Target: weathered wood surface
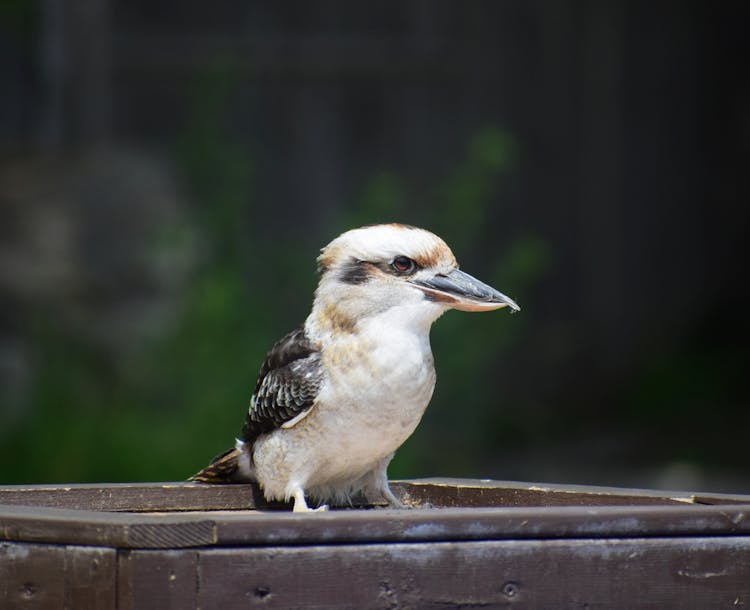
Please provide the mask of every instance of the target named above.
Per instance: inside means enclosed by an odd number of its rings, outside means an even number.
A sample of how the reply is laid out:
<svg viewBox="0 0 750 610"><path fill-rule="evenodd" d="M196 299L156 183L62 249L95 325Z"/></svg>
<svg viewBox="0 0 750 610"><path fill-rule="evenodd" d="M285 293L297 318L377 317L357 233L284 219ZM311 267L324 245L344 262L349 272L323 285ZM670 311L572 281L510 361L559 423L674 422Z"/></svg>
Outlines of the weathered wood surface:
<svg viewBox="0 0 750 610"><path fill-rule="evenodd" d="M174 483L125 483L103 484L39 485L20 485L0 486L0 505L20 505L101 511L149 512L155 511L210 510L224 510L256 508L263 503L255 485L212 485L195 483L178 482Z"/></svg>
<svg viewBox="0 0 750 610"><path fill-rule="evenodd" d="M750 506L692 506L517 507L481 508L343 510L309 514L274 511L216 511L160 514L116 513L16 506L0 506L0 538L11 541L42 542L61 544L80 544L121 548L178 548L225 545L276 546L325 543L424 542L483 540L668 536L750 535Z"/></svg>
<svg viewBox="0 0 750 610"><path fill-rule="evenodd" d="M736 608L750 603L750 537L713 540L699 539L559 540L492 541L401 544L292 547L277 549L214 549L201 552L190 607L240 608L255 607L294 608L602 608L700 608ZM138 602L132 607L150 608L146 591L137 584L120 584ZM153 551L133 551L132 561L143 561Z"/></svg>
<svg viewBox="0 0 750 610"><path fill-rule="evenodd" d="M198 607L198 594L201 589L199 559L201 553L194 551L156 550L148 552L136 551L120 551L116 577L118 584L117 610L137 610L153 608L155 610L188 610L192 608L220 608L210 599L204 599ZM237 607L248 607L239 596L233 603ZM230 565L226 569L230 574L234 571Z"/></svg>
<svg viewBox="0 0 750 610"><path fill-rule="evenodd" d="M420 506L447 507L548 506L661 505L693 503L702 504L750 504L750 495L731 494L698 494L691 492L672 492L587 486L573 486L481 480L451 479L425 479L392 482L393 492L407 503ZM266 503L256 486L239 484L223 485L211 485L198 483L177 482L173 483L144 483L0 486L0 505L21 505L102 511L150 512L157 511L223 510L237 510L280 507L285 505Z"/></svg>
<svg viewBox="0 0 750 610"><path fill-rule="evenodd" d="M401 499L417 505L430 504L437 507L504 506L593 506L618 505L624 506L686 504L750 504L750 495L647 490L581 485L548 484L487 480L432 478L393 482L392 486Z"/></svg>
<svg viewBox="0 0 750 610"><path fill-rule="evenodd" d="M0 506L0 539L12 541L41 542L60 544L79 544L119 548L179 548L211 545L217 543L215 522L210 518L202 518L183 513L158 515L150 514L112 513L92 511L21 506Z"/></svg>
<svg viewBox="0 0 750 610"><path fill-rule="evenodd" d="M115 550L16 543L0 543L0 608L89 608L99 610L222 608L421 608L485 607L496 608L735 608L750 605L750 537L724 537L481 541L347 545L119 551L115 561Z"/></svg>
<svg viewBox="0 0 750 610"><path fill-rule="evenodd" d="M8 486L0 489L0 608L85 608L128 610L146 608L424 608L478 607L559 608L731 608L750 606L750 496L474 481L429 480L397 482L395 492L415 509L354 508L302 515L264 505L252 485L169 484L53 486Z"/></svg>
<svg viewBox="0 0 750 610"><path fill-rule="evenodd" d="M0 609L28 608L41 609L80 609L101 610L115 607L116 582L115 575L117 553L114 549L77 546L63 546L0 542Z"/></svg>

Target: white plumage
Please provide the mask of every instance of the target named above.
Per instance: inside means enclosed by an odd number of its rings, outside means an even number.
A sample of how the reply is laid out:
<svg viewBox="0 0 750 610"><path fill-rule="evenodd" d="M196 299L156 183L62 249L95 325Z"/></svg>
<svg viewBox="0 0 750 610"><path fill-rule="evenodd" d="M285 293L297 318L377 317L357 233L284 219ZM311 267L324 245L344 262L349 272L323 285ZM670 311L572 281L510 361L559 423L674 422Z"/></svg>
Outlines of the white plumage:
<svg viewBox="0 0 750 610"><path fill-rule="evenodd" d="M313 307L302 329L286 337L267 354L242 437L235 449L220 456L210 465L192 478L204 481L257 480L269 500L294 499L294 511L308 511L305 495L321 502L346 502L352 493L363 490L369 494L379 494L395 507L401 505L388 488L386 469L394 453L416 428L432 396L436 378L428 334L432 324L447 308L481 311L508 306L519 309L512 300L459 270L453 254L443 240L428 231L402 225L378 225L347 231L324 248L318 260L321 275Z"/></svg>

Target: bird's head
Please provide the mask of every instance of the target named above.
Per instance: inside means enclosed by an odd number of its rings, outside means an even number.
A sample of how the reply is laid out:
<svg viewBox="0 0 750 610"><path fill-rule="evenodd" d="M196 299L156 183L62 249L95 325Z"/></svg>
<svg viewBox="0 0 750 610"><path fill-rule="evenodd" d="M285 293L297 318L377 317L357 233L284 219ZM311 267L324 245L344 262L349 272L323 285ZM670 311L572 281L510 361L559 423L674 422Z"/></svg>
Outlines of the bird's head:
<svg viewBox="0 0 750 610"><path fill-rule="evenodd" d="M318 259L320 278L311 319L316 326L353 331L362 320L383 314L395 323L402 322L427 329L444 311L451 308L466 311L488 311L508 306L515 311L520 309L513 300L459 269L453 253L442 239L426 230L399 224L386 224L363 227L345 232L323 248Z"/></svg>

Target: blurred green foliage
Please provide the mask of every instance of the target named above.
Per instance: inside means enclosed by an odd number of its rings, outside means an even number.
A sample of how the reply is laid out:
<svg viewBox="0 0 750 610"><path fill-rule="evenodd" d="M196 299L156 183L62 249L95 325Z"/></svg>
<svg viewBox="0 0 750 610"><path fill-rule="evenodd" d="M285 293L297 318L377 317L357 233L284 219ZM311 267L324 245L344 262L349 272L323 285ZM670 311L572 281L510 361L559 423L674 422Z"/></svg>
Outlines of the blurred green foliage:
<svg viewBox="0 0 750 610"><path fill-rule="evenodd" d="M485 456L500 442L516 434L517 427L497 410L498 369L521 339L529 317L521 315L509 319L502 314L476 315L450 312L437 322L432 332L438 381L434 398L421 426L397 454L390 468L391 476L401 477L437 475L478 476ZM425 210L411 207L402 179L396 174L385 172L374 175L365 185L362 196L340 230L364 224L390 221L394 219L426 227L445 237L460 260L462 253L476 252L487 227L496 221L498 200L502 196L503 179L517 162L518 145L509 133L495 126L488 126L476 132L468 144L465 158L451 171L437 181L429 198L431 205ZM508 243L486 245L481 270L467 269L501 290L508 290L523 305L524 294L550 270L550 256L546 242L537 235L523 235Z"/></svg>
<svg viewBox="0 0 750 610"><path fill-rule="evenodd" d="M72 481L177 480L185 478L230 444L240 428L264 353L276 339L307 316L316 280L313 260L318 248L298 238L299 226L283 237L267 235L255 222L257 205L252 149L234 135L221 110L234 93L235 72L230 64L220 65L195 83L188 124L176 143L175 154L193 200L191 227L165 227L150 237L148 251L155 260L168 255L175 244L191 243L198 262L182 292L177 309L157 334L123 356L114 358L59 328L42 313L34 318L29 329L34 362L32 391L22 415L7 424L0 447L0 482ZM401 449L391 471L395 476L468 473L478 460L510 427L494 409L493 385L485 382L511 353L525 330L524 316L449 314L437 323L434 337L439 382L434 402L425 419L432 422ZM478 131L468 144L464 159L436 183L426 206L412 206L403 178L394 171L373 171L355 202L344 209L331 227L329 239L345 229L370 223L398 221L424 226L445 237L458 255L478 250L475 241L496 214L504 177L517 161L518 146L511 134L490 125ZM501 246L490 243L481 270L469 270L523 302L523 295L549 268L549 253L543 239L527 234ZM273 284L276 290L272 308L264 287ZM443 444L441 453L431 450L436 442ZM476 451L465 451L468 442Z"/></svg>
<svg viewBox="0 0 750 610"><path fill-rule="evenodd" d="M230 445L238 433L263 355L275 340L305 319L316 283L314 257L327 240L357 225L398 221L426 227L446 239L466 270L516 299L524 309L519 315L448 312L431 332L439 382L422 424L395 457L390 475L494 477L652 486L676 463L698 475L685 489L747 489L750 459L744 432L750 425L747 374L748 325L740 276L745 249L738 152L743 144L735 127L737 79L712 70L725 59L713 36L658 36L650 51L685 49L707 61L669 88L686 104L677 114L669 97L642 95L649 87L624 87L614 106L593 87L561 78L522 78L520 95L567 90L525 110L501 100L511 88L491 82L501 76L511 85L524 68L481 76L473 52L460 53L445 72L432 65L420 43L412 50L420 60L395 69L352 57L332 69L316 59L297 57L295 49L322 48L322 58L357 41L409 41L422 9L404 20L329 40L330 31L349 31L348 18L284 19L279 12L253 9L226 31L220 17L200 29L201 12L189 11L177 23L162 8L120 4L114 12L70 4L4 0L0 4L6 110L0 182L2 221L0 324L0 483L183 479ZM338 167L360 177L364 158L406 158L425 144L432 137L436 152L402 167L373 165L356 186L345 176L330 192L354 191L350 198L306 215L303 199L290 210L279 208L266 164L290 154L292 167L304 165L321 147L326 185ZM471 38L489 55L507 51L494 28L476 31L475 11L429 15L429 30L460 46ZM662 66L643 51L622 62L635 82L651 83ZM87 150L86 142L100 137L86 119L96 109L135 149L118 140ZM518 49L534 50L552 32L554 45L576 47L580 27L567 27L563 38L544 26L542 38L523 36ZM482 116L503 117L529 136L528 143L500 125L486 123L457 144L453 136ZM224 52L175 56L193 36ZM103 61L77 61L104 41L114 44ZM75 43L94 18L108 25L86 44ZM257 60L247 55L278 39L279 56ZM577 74L584 54L573 53L560 74ZM358 144L368 148L337 166L337 159ZM153 48L137 50L144 25ZM63 153L39 155L39 142ZM422 173L441 165L427 187ZM624 108L623 123L604 124ZM314 122L323 103L328 121ZM609 146L606 129L621 135Z"/></svg>
<svg viewBox="0 0 750 610"><path fill-rule="evenodd" d="M730 350L738 325L728 324L717 342L717 323L706 324L703 334L663 350L646 348L603 409L582 391L584 407L556 400L553 410L533 379L511 380L519 370L532 377L534 365L508 366L518 353L530 353L544 366L566 364L577 338L573 327L559 329L525 352L522 348L539 322L533 303L534 288L553 273L553 253L542 235L521 231L503 204L514 170L522 161L522 146L509 131L490 124L476 131L457 154L454 166L436 178L428 192L416 195L405 175L391 169L373 168L356 197L330 220L320 241L299 223L289 223L283 232L267 232L261 220L269 215L259 198L258 153L237 133L224 109L237 94L237 72L231 62L220 62L194 82L187 122L174 143L173 155L190 202L184 222L161 224L144 233L142 254L154 267L173 268L169 261L190 251L194 264L173 305L155 332L136 333L143 338L115 351L62 323L54 302L28 308L17 331L23 337L30 369L27 393L1 388L0 483L100 481L181 480L204 465L212 456L228 447L239 432L263 355L275 340L305 319L316 283L314 258L319 248L342 231L366 224L397 221L422 226L445 238L466 270L516 299L524 309L520 315L448 313L436 323L431 335L438 377L435 395L421 425L397 454L390 471L391 477L446 476L518 476L495 468L500 457L550 441L548 457L572 438L594 439L605 430L614 437L631 438L625 453L633 466L675 462L731 469L747 462L744 444L722 442L736 427L727 414L745 412L745 349ZM516 391L511 397L501 393L515 383Z"/></svg>

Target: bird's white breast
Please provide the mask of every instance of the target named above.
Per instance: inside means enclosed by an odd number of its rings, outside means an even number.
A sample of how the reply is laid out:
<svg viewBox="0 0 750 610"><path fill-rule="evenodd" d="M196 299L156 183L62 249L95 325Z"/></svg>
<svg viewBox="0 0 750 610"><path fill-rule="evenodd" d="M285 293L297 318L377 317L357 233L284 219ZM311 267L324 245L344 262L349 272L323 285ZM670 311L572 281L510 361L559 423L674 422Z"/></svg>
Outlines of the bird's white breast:
<svg viewBox="0 0 750 610"><path fill-rule="evenodd" d="M387 454L398 448L415 429L431 397L435 382L434 366L427 333L416 333L404 328L387 324L376 318L359 333L343 338L323 353L327 377L320 396L321 404L341 419L341 430L351 435L352 441L360 446L360 451L375 450Z"/></svg>
<svg viewBox="0 0 750 610"><path fill-rule="evenodd" d="M429 340L429 324L416 324L398 317L382 315L367 320L352 333L342 333L329 339L322 350L324 381L312 412L294 427L270 434L256 443L255 460L259 476L269 496L284 497L280 487L282 483L298 482L309 488L346 486L361 478L394 452L411 434L417 426L432 395L435 383L435 374Z"/></svg>

